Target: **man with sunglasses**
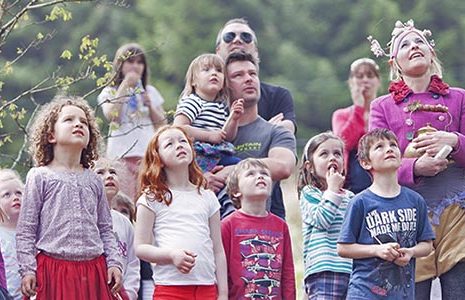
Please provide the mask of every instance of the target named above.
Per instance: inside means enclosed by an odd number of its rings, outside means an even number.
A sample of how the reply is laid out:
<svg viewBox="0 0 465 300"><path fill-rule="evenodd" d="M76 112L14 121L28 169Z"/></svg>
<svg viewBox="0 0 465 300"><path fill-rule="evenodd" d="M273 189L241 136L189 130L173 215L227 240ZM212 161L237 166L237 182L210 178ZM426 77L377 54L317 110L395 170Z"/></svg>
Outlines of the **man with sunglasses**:
<svg viewBox="0 0 465 300"><path fill-rule="evenodd" d="M279 86L275 86L261 82L260 87L260 99L258 103L258 112L260 116L271 123L282 126L295 134L296 129L296 124L294 108L292 96L288 90ZM216 53L225 60L231 52L242 51L252 54L257 62L259 62L258 45L255 33L250 27L247 21L241 17L227 21L223 27L218 33L216 41Z"/></svg>

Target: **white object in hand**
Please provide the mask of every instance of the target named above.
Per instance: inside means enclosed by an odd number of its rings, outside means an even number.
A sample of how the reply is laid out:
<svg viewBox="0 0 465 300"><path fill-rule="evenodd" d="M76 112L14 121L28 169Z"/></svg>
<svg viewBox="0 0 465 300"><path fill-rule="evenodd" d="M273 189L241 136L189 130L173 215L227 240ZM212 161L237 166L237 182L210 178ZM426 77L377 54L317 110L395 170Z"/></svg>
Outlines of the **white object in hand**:
<svg viewBox="0 0 465 300"><path fill-rule="evenodd" d="M441 149L435 156L434 158L439 159L444 159L452 152L453 148L449 145L444 145Z"/></svg>

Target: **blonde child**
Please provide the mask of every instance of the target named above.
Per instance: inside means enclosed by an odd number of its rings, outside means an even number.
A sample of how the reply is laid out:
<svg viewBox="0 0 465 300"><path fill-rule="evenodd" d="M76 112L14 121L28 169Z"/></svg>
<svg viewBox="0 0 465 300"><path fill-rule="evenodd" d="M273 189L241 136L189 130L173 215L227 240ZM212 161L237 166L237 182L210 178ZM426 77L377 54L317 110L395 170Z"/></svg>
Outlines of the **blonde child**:
<svg viewBox="0 0 465 300"><path fill-rule="evenodd" d="M194 145L197 155L196 161L204 172L212 170L215 165L232 165L238 162L238 158L233 156L234 152L234 146L230 143L236 136L238 125L238 118L243 112L243 100L240 99L234 102L231 107L231 113L228 118L228 105L225 90L225 86L224 63L220 57L214 54L202 54L192 61L187 71L185 87L181 94L181 98L178 105L174 121L174 125L182 125L185 129L196 141Z"/></svg>
<svg viewBox="0 0 465 300"><path fill-rule="evenodd" d="M98 102L101 106L105 117L110 123L109 135L107 147L107 158L122 158L130 171L128 178L128 186L122 186L123 191L132 198L135 197L138 168L141 159L147 146L148 142L155 132L155 128L166 122L162 105L164 100L156 88L149 84L149 69L144 49L136 43L129 43L121 46L116 52L113 65L115 79L112 85L104 88L98 97Z"/></svg>
<svg viewBox="0 0 465 300"><path fill-rule="evenodd" d="M143 160L140 177L141 195L136 204L137 210L135 237L136 254L140 259L157 264L153 267L155 286L154 299L216 299L227 299L226 262L221 237L219 203L212 191L204 189L205 181L199 168L194 160L195 153L191 142L182 128L174 126L165 126L160 128L150 142Z"/></svg>
<svg viewBox="0 0 465 300"><path fill-rule="evenodd" d="M266 203L271 193L272 187L271 171L264 162L258 159L248 158L238 163L234 168L228 179L227 185L230 196L238 210L222 220L222 238L228 265L229 299L282 299L287 300L296 298L295 282L291 240L288 227L284 220L266 210Z"/></svg>
<svg viewBox="0 0 465 300"><path fill-rule="evenodd" d="M349 204L338 241L338 255L353 259L353 270L350 278L347 299L415 299L415 258L427 256L432 250L433 231L428 219L426 202L419 194L408 188L399 185L397 172L401 164L401 155L396 136L387 129L375 129L361 137L358 147L358 158L362 167L371 173L373 182L371 186L354 197Z"/></svg>
<svg viewBox="0 0 465 300"><path fill-rule="evenodd" d="M123 286L129 300L136 300L138 295L140 276L140 260L136 257L134 249L134 228L128 217L111 208L111 213L113 226L113 231L115 235L118 247L118 251L123 263ZM95 173L100 176L104 184L106 196L110 207L114 205L114 200L119 192L120 186L120 178L119 173L124 174L124 165L122 162L105 158L101 158L95 163L94 170Z"/></svg>
<svg viewBox="0 0 465 300"><path fill-rule="evenodd" d="M24 185L19 175L16 171L9 169L2 169L0 172L0 208L3 215L3 221L0 225L0 244L1 250L4 260L7 285L9 294L15 299L19 300L22 299L21 290L21 279L18 272L18 263L16 249L16 230L21 204L22 198L24 191Z"/></svg>
<svg viewBox="0 0 465 300"><path fill-rule="evenodd" d="M343 219L349 200L353 197L353 193L343 188L345 178L343 174L344 166L343 151L344 145L341 139L331 132L324 132L313 137L305 144L302 160L302 165L300 171L298 188L300 195L300 205L302 217L304 274L305 289L309 299L345 299L352 266L351 260L339 257L337 253L337 240L341 227Z"/></svg>
<svg viewBox="0 0 465 300"><path fill-rule="evenodd" d="M101 180L89 169L92 165L92 161L98 158L97 149L100 133L92 110L84 99L77 97L58 97L42 107L34 121L30 134L30 150L37 167L32 168L27 175L24 195L18 222L16 240L20 274L22 278L22 292L27 298L36 295L36 300L55 299L116 299L115 295L121 287L122 278L121 274L122 266L119 260L115 238L112 231L111 215Z"/></svg>

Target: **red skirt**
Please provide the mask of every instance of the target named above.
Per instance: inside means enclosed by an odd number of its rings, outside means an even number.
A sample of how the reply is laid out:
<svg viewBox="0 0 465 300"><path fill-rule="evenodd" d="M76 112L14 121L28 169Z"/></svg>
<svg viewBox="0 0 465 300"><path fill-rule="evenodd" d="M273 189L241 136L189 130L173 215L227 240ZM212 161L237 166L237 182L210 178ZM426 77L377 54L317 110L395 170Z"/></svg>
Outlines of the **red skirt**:
<svg viewBox="0 0 465 300"><path fill-rule="evenodd" d="M37 254L37 300L48 300L52 299L57 300L80 300L84 299L107 300L129 299L123 289L119 295L112 295L107 280L108 276L106 262L103 255L88 261L70 261L53 258L42 253Z"/></svg>

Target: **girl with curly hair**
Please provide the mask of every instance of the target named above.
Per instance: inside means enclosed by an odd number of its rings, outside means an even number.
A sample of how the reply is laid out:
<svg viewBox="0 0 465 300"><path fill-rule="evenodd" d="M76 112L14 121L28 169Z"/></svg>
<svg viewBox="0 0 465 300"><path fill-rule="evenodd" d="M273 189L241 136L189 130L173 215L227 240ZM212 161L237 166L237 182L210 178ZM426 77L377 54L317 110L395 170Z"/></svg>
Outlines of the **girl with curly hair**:
<svg viewBox="0 0 465 300"><path fill-rule="evenodd" d="M90 168L98 157L97 148L100 138L100 133L92 109L84 99L76 97L58 97L44 105L34 121L30 135L30 150L36 164L27 174L24 196L17 227L17 252L19 264L19 271L22 278L22 292L27 298L36 295L36 300L49 299L118 299L117 293L121 287L122 277L121 273L122 267L118 255L115 238L112 231L111 216L102 181Z"/></svg>

